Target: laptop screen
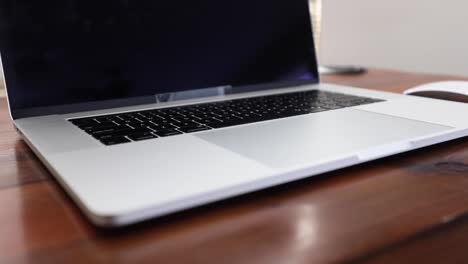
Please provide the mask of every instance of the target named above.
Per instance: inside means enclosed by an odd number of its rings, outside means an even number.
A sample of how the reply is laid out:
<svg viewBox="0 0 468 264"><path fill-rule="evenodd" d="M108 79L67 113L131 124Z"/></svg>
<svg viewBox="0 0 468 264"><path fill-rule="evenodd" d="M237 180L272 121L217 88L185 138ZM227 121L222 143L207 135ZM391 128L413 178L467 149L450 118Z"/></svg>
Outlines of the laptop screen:
<svg viewBox="0 0 468 264"><path fill-rule="evenodd" d="M310 18L307 0L241 0L231 1L209 0L150 1L108 0L41 0L1 0L0 5L0 48L11 109L22 109L137 97L222 86L243 86L301 81L314 83L318 81Z"/></svg>

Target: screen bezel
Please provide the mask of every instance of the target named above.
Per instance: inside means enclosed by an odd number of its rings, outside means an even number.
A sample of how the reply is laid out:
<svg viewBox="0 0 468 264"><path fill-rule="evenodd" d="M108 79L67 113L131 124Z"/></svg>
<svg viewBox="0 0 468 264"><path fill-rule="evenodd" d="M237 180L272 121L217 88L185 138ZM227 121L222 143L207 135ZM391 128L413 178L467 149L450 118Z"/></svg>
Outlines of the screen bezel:
<svg viewBox="0 0 468 264"><path fill-rule="evenodd" d="M49 115L66 114L91 111L103 110L115 108L152 104L156 108L162 104L172 103L189 100L192 105L195 99L206 100L212 97L216 97L217 101L222 101L233 95L238 95L246 93L264 92L269 90L273 92L280 89L297 87L303 85L311 85L320 83L319 76L317 71L317 79L313 80L304 80L275 83L270 83L255 85L250 85L233 87L229 86L190 90L170 93L158 94L151 96L134 97L121 99L106 100L54 106L25 108L19 109L12 109L8 102L11 118L16 119ZM9 102L7 87L5 85L7 100Z"/></svg>

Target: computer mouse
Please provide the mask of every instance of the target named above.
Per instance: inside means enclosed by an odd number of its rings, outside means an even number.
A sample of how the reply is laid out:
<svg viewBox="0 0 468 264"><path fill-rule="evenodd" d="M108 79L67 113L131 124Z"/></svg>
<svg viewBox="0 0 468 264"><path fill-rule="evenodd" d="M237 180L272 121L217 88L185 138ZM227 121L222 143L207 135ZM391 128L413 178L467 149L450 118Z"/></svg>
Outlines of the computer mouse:
<svg viewBox="0 0 468 264"><path fill-rule="evenodd" d="M410 95L419 96L452 101L468 103L468 81L444 81L442 82L438 82L430 83L419 86L406 90L403 94Z"/></svg>

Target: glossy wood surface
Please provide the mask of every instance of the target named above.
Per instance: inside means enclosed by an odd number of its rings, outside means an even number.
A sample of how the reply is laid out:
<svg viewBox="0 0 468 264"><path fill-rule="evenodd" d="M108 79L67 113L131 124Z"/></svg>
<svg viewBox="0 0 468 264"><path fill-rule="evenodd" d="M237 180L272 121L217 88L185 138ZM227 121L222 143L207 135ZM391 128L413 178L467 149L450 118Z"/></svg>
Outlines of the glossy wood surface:
<svg viewBox="0 0 468 264"><path fill-rule="evenodd" d="M462 139L403 154L236 198L118 230L97 229L89 223L17 134L8 117L5 100L0 98L0 263L320 263L343 262L392 263L441 263L446 261L468 263L468 164L468 138ZM372 69L368 74L353 76L325 76L322 81L397 92L427 82L450 79L454 77L404 73Z"/></svg>

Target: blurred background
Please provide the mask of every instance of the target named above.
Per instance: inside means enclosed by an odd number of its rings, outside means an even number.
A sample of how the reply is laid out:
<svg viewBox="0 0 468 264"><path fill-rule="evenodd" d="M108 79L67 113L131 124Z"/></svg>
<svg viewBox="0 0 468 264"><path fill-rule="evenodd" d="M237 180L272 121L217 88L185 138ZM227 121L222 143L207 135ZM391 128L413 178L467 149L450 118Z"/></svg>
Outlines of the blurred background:
<svg viewBox="0 0 468 264"><path fill-rule="evenodd" d="M4 85L3 80L3 71L1 63L0 64L0 97L4 97L5 95Z"/></svg>
<svg viewBox="0 0 468 264"><path fill-rule="evenodd" d="M320 46L320 60L321 64L353 65L401 70L406 71L432 73L442 73L451 75L468 76L468 34L467 19L468 1L458 0L394 0L390 1L358 0L349 1L335 0L320 0L322 8Z"/></svg>
<svg viewBox="0 0 468 264"><path fill-rule="evenodd" d="M394 0L390 1L358 0L349 1L335 0L311 0L310 10L313 15L315 32L320 64L325 65L351 65L393 69L405 71L433 73L440 73L452 75L468 76L468 30L466 19L466 10L468 10L468 1L458 0ZM2 74L0 74L0 96L4 95Z"/></svg>

